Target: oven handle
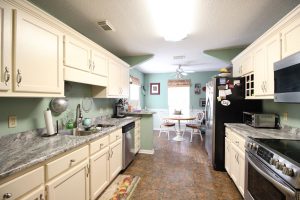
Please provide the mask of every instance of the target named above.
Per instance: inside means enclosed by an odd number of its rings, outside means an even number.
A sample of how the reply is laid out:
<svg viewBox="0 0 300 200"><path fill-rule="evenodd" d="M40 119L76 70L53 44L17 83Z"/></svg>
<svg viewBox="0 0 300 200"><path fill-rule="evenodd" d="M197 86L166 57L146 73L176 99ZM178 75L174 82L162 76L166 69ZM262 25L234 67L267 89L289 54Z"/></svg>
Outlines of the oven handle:
<svg viewBox="0 0 300 200"><path fill-rule="evenodd" d="M268 174L258 167L256 165L251 159L250 157L253 157L247 153L247 160L252 166L256 170L265 178L269 181L277 188L283 192L291 196L296 196L296 192L290 189L290 188L283 184L277 181L272 177ZM265 168L264 166L261 167Z"/></svg>

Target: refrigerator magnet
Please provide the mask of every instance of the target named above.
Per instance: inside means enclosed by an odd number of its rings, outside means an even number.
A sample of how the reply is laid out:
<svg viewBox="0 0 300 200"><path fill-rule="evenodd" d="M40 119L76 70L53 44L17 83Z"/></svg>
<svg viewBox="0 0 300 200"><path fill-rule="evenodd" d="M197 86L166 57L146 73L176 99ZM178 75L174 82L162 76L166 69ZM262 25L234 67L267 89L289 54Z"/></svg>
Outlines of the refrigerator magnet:
<svg viewBox="0 0 300 200"><path fill-rule="evenodd" d="M223 106L228 106L232 103L228 100L222 100L221 103Z"/></svg>
<svg viewBox="0 0 300 200"><path fill-rule="evenodd" d="M234 83L232 84L239 86L240 86L240 80L234 80Z"/></svg>
<svg viewBox="0 0 300 200"><path fill-rule="evenodd" d="M217 99L220 103L221 100L221 97L217 97Z"/></svg>

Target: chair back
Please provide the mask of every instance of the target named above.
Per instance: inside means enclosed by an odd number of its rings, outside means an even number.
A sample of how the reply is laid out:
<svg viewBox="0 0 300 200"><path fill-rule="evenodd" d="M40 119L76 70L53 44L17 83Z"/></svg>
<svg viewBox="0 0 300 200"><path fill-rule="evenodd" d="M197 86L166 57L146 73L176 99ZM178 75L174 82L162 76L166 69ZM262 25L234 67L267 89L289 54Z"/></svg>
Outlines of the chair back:
<svg viewBox="0 0 300 200"><path fill-rule="evenodd" d="M196 120L200 123L202 124L203 120L204 120L205 114L203 111L199 111L201 112L197 113L197 117Z"/></svg>

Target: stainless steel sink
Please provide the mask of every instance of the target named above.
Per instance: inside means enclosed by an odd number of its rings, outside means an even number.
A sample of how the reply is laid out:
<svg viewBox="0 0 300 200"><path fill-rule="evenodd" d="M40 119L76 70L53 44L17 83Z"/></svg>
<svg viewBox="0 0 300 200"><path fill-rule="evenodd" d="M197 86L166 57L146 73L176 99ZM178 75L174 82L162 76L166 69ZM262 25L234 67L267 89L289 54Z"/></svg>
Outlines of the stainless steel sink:
<svg viewBox="0 0 300 200"><path fill-rule="evenodd" d="M83 130L78 130L75 132L75 136L86 136L94 134L98 132L99 132L99 131L95 129L96 130L87 130L89 131Z"/></svg>
<svg viewBox="0 0 300 200"><path fill-rule="evenodd" d="M97 124L96 127L107 128L109 128L114 126L116 125L108 124Z"/></svg>

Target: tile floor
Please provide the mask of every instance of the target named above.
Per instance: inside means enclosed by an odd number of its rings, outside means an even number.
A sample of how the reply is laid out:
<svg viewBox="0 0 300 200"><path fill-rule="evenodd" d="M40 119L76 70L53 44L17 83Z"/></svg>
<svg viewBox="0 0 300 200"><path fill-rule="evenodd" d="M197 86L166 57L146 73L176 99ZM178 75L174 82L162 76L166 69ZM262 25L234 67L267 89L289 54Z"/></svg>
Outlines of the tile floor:
<svg viewBox="0 0 300 200"><path fill-rule="evenodd" d="M189 134L185 134L186 141L182 142L168 141L166 135L162 134L159 138L157 132L155 132L154 142L155 154L153 155L138 154L136 158L130 166L125 170L124 174L138 175L142 178L132 196L132 200L200 200L204 199L213 200L238 200L243 199L232 181L229 177L226 172L222 172L214 171L208 161L204 148L204 143L200 141L200 137L196 134L191 144L189 141ZM171 137L175 136L174 132Z"/></svg>

